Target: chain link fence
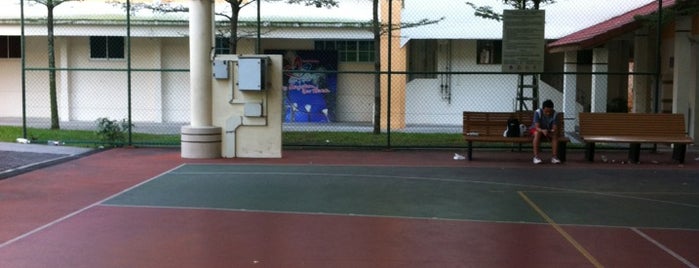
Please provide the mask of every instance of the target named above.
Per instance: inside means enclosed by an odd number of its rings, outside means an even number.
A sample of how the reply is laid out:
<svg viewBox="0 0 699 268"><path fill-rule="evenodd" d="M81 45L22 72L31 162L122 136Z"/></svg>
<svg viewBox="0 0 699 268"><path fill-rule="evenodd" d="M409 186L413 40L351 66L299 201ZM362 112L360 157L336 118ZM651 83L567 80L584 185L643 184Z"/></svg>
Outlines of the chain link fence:
<svg viewBox="0 0 699 268"><path fill-rule="evenodd" d="M402 23L391 21L391 39L384 31L377 51L371 27L372 0L343 0L332 9L264 1L260 2L261 24L258 41L256 9L257 1L241 9L237 53L272 53L285 55L283 144L287 146L447 148L462 147L462 111L497 111L534 110L543 99L552 99L560 111L564 102L563 90L566 84L574 85L576 111L591 111L593 102L592 87L603 85L607 87L606 112L621 112L631 110L633 83L643 77L645 87L651 87L655 77L655 66L649 63L646 70L634 71L634 32L625 33L608 41L608 59L596 60L590 48L576 53L576 70L566 69L566 53L545 53L544 72L534 76L503 72L502 22L474 16L475 9L462 1L438 0L428 6L416 0L394 1L389 9L384 4L382 12L402 16ZM124 144L178 146L180 126L190 124L188 23L186 13L154 12L142 6L128 14L123 6L127 1L100 1L66 2L55 8L54 66L50 66L45 7L32 1L24 1L24 56L21 67L25 83L23 90L19 78L13 78L12 88L0 86L3 102L10 102L0 112L0 123L4 125L27 125L27 137L42 140L57 139L36 129L82 130L85 134L65 142L99 144L98 119L103 118L132 124L124 132ZM549 42L647 4L637 1L593 9L584 1L561 1L542 7L547 11L546 37ZM218 15L216 53L230 54L228 21ZM661 95L654 96L649 88L643 101L649 110L652 102L669 98ZM503 1L472 1L476 4L501 6ZM593 66L603 61L608 65L606 70L597 73ZM0 64L16 68L21 62L0 60ZM216 2L217 11L230 10L225 2ZM8 19L5 24L19 26ZM647 41L656 42L650 33ZM55 99L50 93L55 84ZM171 6L180 7L175 0Z"/></svg>

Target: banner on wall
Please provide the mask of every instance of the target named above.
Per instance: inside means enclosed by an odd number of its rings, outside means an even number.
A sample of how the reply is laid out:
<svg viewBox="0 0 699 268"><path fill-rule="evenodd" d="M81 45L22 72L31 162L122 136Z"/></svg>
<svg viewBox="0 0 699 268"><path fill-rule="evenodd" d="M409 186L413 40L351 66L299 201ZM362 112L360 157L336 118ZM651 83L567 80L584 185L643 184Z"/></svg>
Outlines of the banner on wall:
<svg viewBox="0 0 699 268"><path fill-rule="evenodd" d="M338 55L336 51L290 50L272 50L264 52L270 54L279 54L283 55L284 68L283 89L284 122L313 122L320 123L333 122L335 118L335 113L337 89L337 73L328 73L324 71L336 71L338 67Z"/></svg>

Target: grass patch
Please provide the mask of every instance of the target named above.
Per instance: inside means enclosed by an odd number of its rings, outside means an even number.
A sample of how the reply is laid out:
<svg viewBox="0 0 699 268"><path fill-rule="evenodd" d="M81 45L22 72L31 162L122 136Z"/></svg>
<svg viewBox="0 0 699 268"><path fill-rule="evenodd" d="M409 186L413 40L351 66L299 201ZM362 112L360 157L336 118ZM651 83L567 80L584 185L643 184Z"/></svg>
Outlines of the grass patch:
<svg viewBox="0 0 699 268"><path fill-rule="evenodd" d="M27 128L27 137L34 143L44 144L49 140L55 140L63 142L67 145L85 147L96 147L104 144L100 140L95 131L79 130L57 130L33 128ZM132 133L132 144L155 145L180 145L180 135L160 135L136 133ZM22 128L13 126L0 126L0 141L7 142L16 142L16 139L22 137Z"/></svg>
<svg viewBox="0 0 699 268"><path fill-rule="evenodd" d="M339 147L388 147L388 133L376 134L364 132L321 132L282 132L282 141L284 146ZM398 148L466 148L467 144L460 133L399 133L390 134L390 146ZM34 143L44 144L49 140L57 140L71 146L92 147L103 145L95 131L77 130L58 130L27 128L28 138L32 139ZM180 134L164 135L132 133L132 144L138 146L180 146ZM16 142L16 139L22 137L22 127L0 126L0 141L7 142ZM475 143L474 148L512 148L519 145L508 143ZM584 148L582 144L568 143L568 149L579 149ZM523 144L523 148L531 148L531 144ZM598 147L605 148L604 144Z"/></svg>

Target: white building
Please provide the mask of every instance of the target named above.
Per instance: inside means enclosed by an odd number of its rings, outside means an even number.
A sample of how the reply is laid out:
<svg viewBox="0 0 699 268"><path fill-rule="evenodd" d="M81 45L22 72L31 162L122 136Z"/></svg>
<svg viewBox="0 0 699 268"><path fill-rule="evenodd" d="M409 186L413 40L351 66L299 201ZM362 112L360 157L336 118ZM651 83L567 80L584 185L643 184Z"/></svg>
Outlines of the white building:
<svg viewBox="0 0 699 268"><path fill-rule="evenodd" d="M461 125L461 111L468 110L489 111L510 111L514 109L518 75L498 75L502 68L498 58L498 48L502 38L502 23L475 17L471 8L459 0L431 1L429 5L419 0L393 0L393 12L404 22L414 22L423 19L444 19L436 24L394 31L392 58L393 71L440 72L439 74L404 77L391 85L393 94L392 113L401 114L391 125L397 128L412 124L441 125ZM97 117L126 118L128 81L126 72L109 72L127 69L126 16L120 7L95 0L84 2L68 2L56 8L56 53L59 115L62 121L94 121ZM185 123L189 121L188 30L187 14L155 14L142 10L131 13L131 66L134 70L131 77L132 115L135 122L168 122ZM371 0L342 0L339 8L329 9L279 3L262 2L262 50L315 50L319 42L334 42L351 48L339 53L373 52L371 29ZM46 27L44 6L26 5L26 19L27 116L33 118L49 118ZM546 40L556 40L654 1L625 0L621 1L594 0L581 2L568 0L546 6ZM3 1L0 7L0 43L5 42L8 53L0 55L0 118L22 117L21 60L18 54L18 40L21 33L19 4ZM338 69L341 73L338 78L336 121L369 123L373 120L374 86L373 75L361 73L374 71L374 63L366 58L339 62ZM559 110L563 109L563 83L553 78L546 78L540 81L540 99L553 99ZM256 31L256 8L254 3L242 9L240 35ZM546 71L563 72L564 57L560 54L547 54ZM256 36L247 36L239 42L238 54L255 53ZM580 97L565 113L570 116L591 103ZM498 0L478 0L476 4L493 6L497 12L507 8ZM592 83L583 81L576 85L585 93ZM482 57L483 48L491 49L492 57ZM383 67L387 64L386 50L381 50ZM228 8L223 4L217 4L216 9L224 13ZM385 17L388 11L385 3L381 11Z"/></svg>

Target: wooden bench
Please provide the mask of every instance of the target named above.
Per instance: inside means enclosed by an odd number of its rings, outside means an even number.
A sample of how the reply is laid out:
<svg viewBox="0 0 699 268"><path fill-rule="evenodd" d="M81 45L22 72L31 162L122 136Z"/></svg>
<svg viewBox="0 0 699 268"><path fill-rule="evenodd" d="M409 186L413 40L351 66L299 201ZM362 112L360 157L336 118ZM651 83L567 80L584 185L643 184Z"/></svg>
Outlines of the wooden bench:
<svg viewBox="0 0 699 268"><path fill-rule="evenodd" d="M533 136L528 135L519 137L504 137L503 133L506 129L508 119L513 118L517 118L521 124L523 124L529 128L532 124L534 113L533 111L507 112L483 112L463 111L463 131L464 139L468 142L467 155L468 161L472 160L473 142L495 142L519 144L520 148L523 143L533 143ZM558 133L558 158L562 161L566 161L566 150L569 139L564 135L563 118L563 113L558 112L556 133ZM541 142L546 142L545 139Z"/></svg>
<svg viewBox="0 0 699 268"><path fill-rule="evenodd" d="M630 143L629 156L629 160L635 163L639 163L640 147L642 143L663 144L673 144L673 154L672 159L683 164L686 152L686 146L693 143L692 138L687 135L685 128L685 122L683 114L620 113L579 113L580 136L586 145L585 158L589 161L594 161L595 143L599 142L610 143Z"/></svg>

